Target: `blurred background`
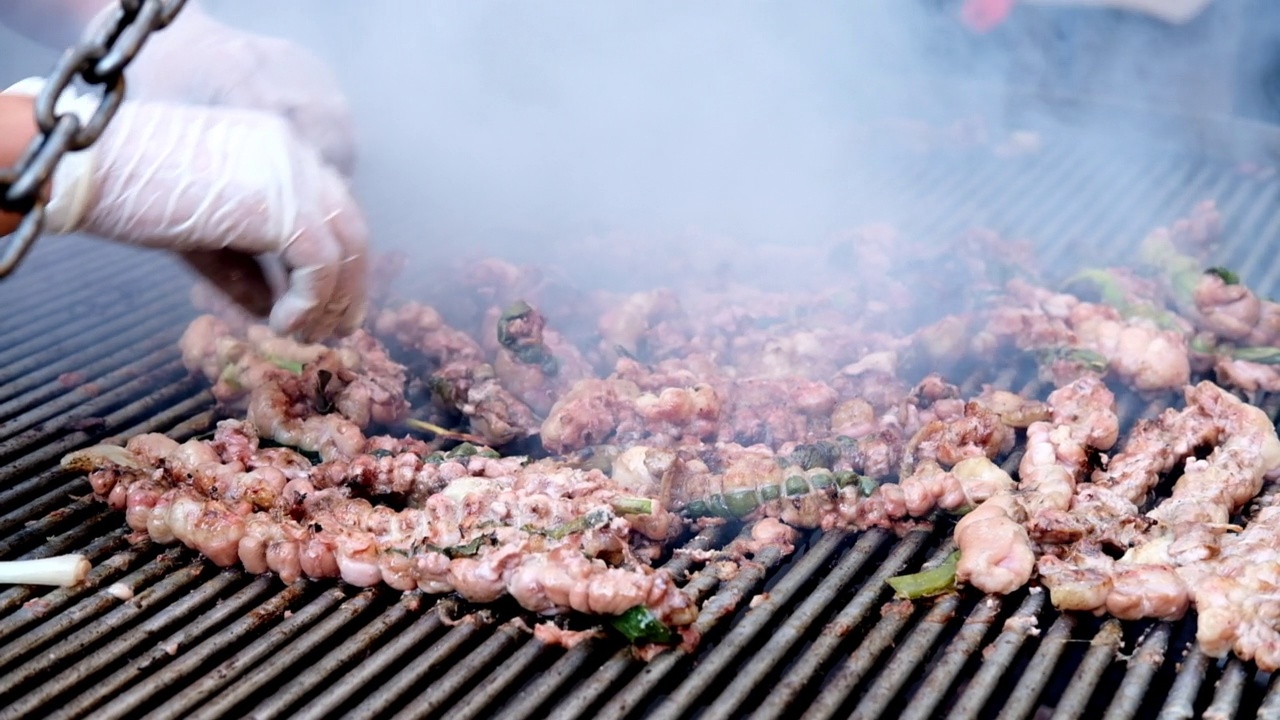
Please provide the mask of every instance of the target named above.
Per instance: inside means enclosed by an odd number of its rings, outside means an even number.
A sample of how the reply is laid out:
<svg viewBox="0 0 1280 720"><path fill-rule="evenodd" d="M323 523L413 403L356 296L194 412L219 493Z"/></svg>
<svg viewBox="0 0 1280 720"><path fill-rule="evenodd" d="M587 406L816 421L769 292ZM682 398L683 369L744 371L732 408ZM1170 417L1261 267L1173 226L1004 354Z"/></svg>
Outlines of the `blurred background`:
<svg viewBox="0 0 1280 720"><path fill-rule="evenodd" d="M1137 155L1213 157L1265 166L1275 147L1273 126L1280 118L1280 4L1263 0L1217 0L1197 19L1181 27L1120 10L1023 4L996 30L979 35L960 23L958 0L890 0L863 2L586 2L273 0L203 0L207 10L231 24L300 41L330 62L344 83L359 121L362 155L357 185L379 245L440 253L468 250L540 251L551 239L617 233L709 232L749 241L806 242L859 222L910 215L920 199L901 192L906 178L889 145L915 154L1004 144L1033 150L1059 143L1110 144ZM0 61L9 81L49 71L55 55L18 37L0 34Z"/></svg>

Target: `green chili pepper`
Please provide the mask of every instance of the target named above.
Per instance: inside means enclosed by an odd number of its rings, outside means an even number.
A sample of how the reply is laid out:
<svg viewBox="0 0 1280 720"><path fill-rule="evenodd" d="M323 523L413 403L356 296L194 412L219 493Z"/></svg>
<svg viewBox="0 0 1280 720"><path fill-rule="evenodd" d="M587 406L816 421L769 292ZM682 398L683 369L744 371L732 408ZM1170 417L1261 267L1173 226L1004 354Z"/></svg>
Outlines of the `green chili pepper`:
<svg viewBox="0 0 1280 720"><path fill-rule="evenodd" d="M675 641L677 637L665 624L658 619L649 608L639 604L611 620L611 625L625 636L632 643L641 642L665 644L669 644Z"/></svg>
<svg viewBox="0 0 1280 720"><path fill-rule="evenodd" d="M759 500L754 489L744 489L724 494L724 504L727 511L735 518L740 518L749 514L759 506Z"/></svg>
<svg viewBox="0 0 1280 720"><path fill-rule="evenodd" d="M958 550L948 556L944 562L934 568L917 573L889 578L887 582L894 590L897 597L905 599L916 599L944 594L955 589L956 571L960 554Z"/></svg>
<svg viewBox="0 0 1280 720"><path fill-rule="evenodd" d="M1069 278L1064 285L1068 288L1077 284L1089 284L1097 288L1102 303L1112 306L1124 312L1128 306L1125 294L1119 281L1111 271L1103 269L1086 269Z"/></svg>
<svg viewBox="0 0 1280 720"><path fill-rule="evenodd" d="M784 487L784 493L788 496L797 496L806 494L811 490L803 476L797 475L792 475L785 480Z"/></svg>
<svg viewBox="0 0 1280 720"><path fill-rule="evenodd" d="M1240 277L1235 273L1225 268L1216 266L1207 269L1204 273L1216 276L1223 280L1226 285L1236 285L1240 284Z"/></svg>

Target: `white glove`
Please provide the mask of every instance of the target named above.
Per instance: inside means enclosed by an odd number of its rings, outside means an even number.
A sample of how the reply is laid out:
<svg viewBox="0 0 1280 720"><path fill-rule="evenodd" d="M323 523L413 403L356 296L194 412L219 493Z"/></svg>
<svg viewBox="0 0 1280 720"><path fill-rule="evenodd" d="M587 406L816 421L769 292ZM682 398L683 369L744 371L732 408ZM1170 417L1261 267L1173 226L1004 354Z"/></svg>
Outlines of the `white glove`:
<svg viewBox="0 0 1280 720"><path fill-rule="evenodd" d="M353 173L356 160L355 128L348 103L333 72L321 59L297 44L276 38L252 34L221 23L205 13L198 3L189 0L168 27L152 35L125 71L129 99L166 101L184 104L234 107L272 112L287 120L298 136L319 150L324 159L348 177ZM110 6L97 19L116 10Z"/></svg>
<svg viewBox="0 0 1280 720"><path fill-rule="evenodd" d="M53 176L45 230L52 234L81 232L124 243L175 251L252 311L270 307L270 325L274 331L312 342L352 332L362 321L366 310L367 230L363 216L342 179L311 146L299 140L279 116L248 110L125 101L99 140L86 150L65 155ZM271 290L250 256L277 256L288 272L288 289L272 304ZM58 112L73 112L86 122L99 100L68 90L59 101ZM4 92L35 96L45 81L33 77Z"/></svg>

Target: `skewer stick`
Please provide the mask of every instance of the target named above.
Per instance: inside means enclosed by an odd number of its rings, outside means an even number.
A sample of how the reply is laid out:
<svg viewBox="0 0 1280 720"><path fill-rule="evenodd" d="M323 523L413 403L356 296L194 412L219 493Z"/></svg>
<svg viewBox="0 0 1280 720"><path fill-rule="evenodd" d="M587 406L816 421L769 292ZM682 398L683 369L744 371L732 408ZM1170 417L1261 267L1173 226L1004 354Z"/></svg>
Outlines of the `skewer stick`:
<svg viewBox="0 0 1280 720"><path fill-rule="evenodd" d="M76 585L83 581L91 569L91 564L84 555L72 554L33 560L0 562L0 585L7 584L48 585L67 587Z"/></svg>

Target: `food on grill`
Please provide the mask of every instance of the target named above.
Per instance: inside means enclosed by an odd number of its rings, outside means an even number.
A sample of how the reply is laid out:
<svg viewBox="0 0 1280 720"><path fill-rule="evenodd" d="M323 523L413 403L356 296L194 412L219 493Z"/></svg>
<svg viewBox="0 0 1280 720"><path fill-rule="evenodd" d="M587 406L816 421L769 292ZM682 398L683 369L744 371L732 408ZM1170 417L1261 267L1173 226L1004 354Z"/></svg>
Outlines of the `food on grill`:
<svg viewBox="0 0 1280 720"><path fill-rule="evenodd" d="M1017 490L1007 489L996 494L959 521L954 532L961 555L957 568L957 578L986 592L1006 594L1022 586L1031 578L1037 553L1027 528L1035 529L1045 522L1044 517L1064 513L1073 518L1072 500L1077 488L1077 480L1087 472L1091 452L1105 452L1116 442L1120 424L1114 410L1114 396L1101 381L1093 377L1084 377L1054 391L1048 398L1051 414L1050 420L1035 422L1027 428L1026 446L1020 464Z"/></svg>
<svg viewBox="0 0 1280 720"><path fill-rule="evenodd" d="M73 554L30 560L4 561L0 563L0 585L19 584L44 585L70 587L78 584L84 580L92 568L87 558L78 554Z"/></svg>
<svg viewBox="0 0 1280 720"><path fill-rule="evenodd" d="M193 320L179 341L185 366L213 383L213 395L226 405L244 403L248 420L258 432L282 444L317 453L324 457L348 457L358 453L364 440L363 429L373 422L388 424L404 419L409 408L404 399L406 369L389 358L382 344L362 329L331 347L309 345L274 336L265 325L244 326L243 337L237 337L230 322L208 314Z"/></svg>
<svg viewBox="0 0 1280 720"><path fill-rule="evenodd" d="M1011 593L1038 578L1059 608L1110 613L1121 618L1178 617L1194 606L1211 614L1199 636L1208 652L1234 651L1267 667L1280 666L1280 627L1247 597L1268 591L1256 520L1239 533L1237 514L1280 470L1280 440L1263 412L1226 391L1270 390L1280 361L1280 306L1256 299L1228 270L1207 267L1220 219L1209 202L1146 239L1142 270L1084 269L1058 286L1042 277L1025 246L981 230L939 248L910 248L892 227L872 226L838 238L825 248L792 250L801 279L778 278L785 288L752 287L712 273L684 286L611 292L576 289L551 273L488 258L451 271L438 306L381 293L367 328L328 347L281 339L208 297L181 341L185 366L207 378L227 414L211 437L179 443L156 434L70 454L63 466L89 473L95 494L124 512L131 528L159 543L183 542L218 563L292 580L307 577L459 595L479 604L507 596L534 613L604 615L633 642L693 641L698 598L680 588L680 577L653 567L669 544L702 527L744 521L753 529L720 552L688 558L745 561L769 546L791 553L799 529L900 531L955 519L955 552L937 567L889 581L900 598L924 598L967 585L989 593ZM946 379L976 362L1015 374L1030 369L1044 389L1020 394L995 385L961 388ZM1115 391L1122 386L1146 398L1185 399L1186 406L1140 422L1122 439ZM583 638L576 629L540 624L540 637L570 643ZM1171 495L1149 506L1150 495L1180 470Z"/></svg>
<svg viewBox="0 0 1280 720"><path fill-rule="evenodd" d="M286 448L260 448L250 423L223 420L212 439L177 442L157 433L135 436L124 447L97 446L66 456L65 467L90 467L94 492L125 512L130 527L159 543L183 542L224 568L239 563L252 573L275 572L284 580L334 577L362 587L384 582L400 590L420 589L433 593L456 591L466 599L484 604L507 594L534 613L555 614L570 611L617 616L644 607L655 621L681 627L691 622L694 605L667 572L650 568L645 558L675 527L658 501L626 494L598 470L587 471L472 452L435 453L424 460L410 449L398 455L386 450L314 466L304 457ZM353 485L326 486L325 478L352 477L352 468L392 467L399 484L363 486L377 498L395 493L423 499L400 511L352 494ZM654 487L626 487L633 491L653 494Z"/></svg>

